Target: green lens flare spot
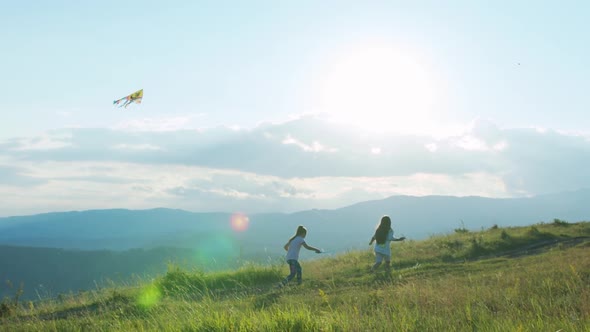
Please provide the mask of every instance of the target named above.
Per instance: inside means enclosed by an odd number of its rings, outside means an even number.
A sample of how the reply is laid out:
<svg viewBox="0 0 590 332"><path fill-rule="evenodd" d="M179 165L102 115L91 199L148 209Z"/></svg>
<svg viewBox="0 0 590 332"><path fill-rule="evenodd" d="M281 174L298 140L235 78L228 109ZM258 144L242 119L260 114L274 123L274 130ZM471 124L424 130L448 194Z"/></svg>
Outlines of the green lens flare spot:
<svg viewBox="0 0 590 332"><path fill-rule="evenodd" d="M157 304L157 303L161 298L161 293L156 285L149 285L141 291L137 301L139 306L147 309L152 307Z"/></svg>

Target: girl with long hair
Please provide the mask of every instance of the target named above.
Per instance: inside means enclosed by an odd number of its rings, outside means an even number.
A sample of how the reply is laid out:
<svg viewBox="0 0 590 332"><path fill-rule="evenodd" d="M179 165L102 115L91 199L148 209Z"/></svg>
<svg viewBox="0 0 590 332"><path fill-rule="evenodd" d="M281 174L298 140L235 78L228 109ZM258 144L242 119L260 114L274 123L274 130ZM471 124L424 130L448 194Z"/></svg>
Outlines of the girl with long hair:
<svg viewBox="0 0 590 332"><path fill-rule="evenodd" d="M312 246L310 246L305 242L305 238L307 233L307 229L302 226L298 226L297 230L295 235L289 239L289 241L285 244L284 249L287 251L286 260L289 265L290 270L290 274L282 281L281 286L284 286L296 276L298 284L301 284L302 280L302 270L301 266L298 261L299 257L299 253L302 246L307 249L314 251L317 253L321 253L321 250Z"/></svg>
<svg viewBox="0 0 590 332"><path fill-rule="evenodd" d="M385 266L388 271L390 269L391 255L391 250L390 245L391 241L401 241L405 240L405 237L395 238L393 230L391 227L391 220L389 216L386 215L382 217L373 237L371 239L369 245L371 245L376 242L374 249L375 257L375 263L371 268L371 272L374 272L385 260Z"/></svg>

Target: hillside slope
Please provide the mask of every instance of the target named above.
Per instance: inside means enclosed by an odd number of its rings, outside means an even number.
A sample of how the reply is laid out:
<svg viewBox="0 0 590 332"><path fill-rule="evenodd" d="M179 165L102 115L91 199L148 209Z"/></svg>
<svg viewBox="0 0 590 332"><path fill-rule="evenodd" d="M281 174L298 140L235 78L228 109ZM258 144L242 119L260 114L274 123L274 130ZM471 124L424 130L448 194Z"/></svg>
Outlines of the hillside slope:
<svg viewBox="0 0 590 332"><path fill-rule="evenodd" d="M121 331L140 330L161 331L441 331L588 331L590 322L590 222L571 224L557 220L550 224L539 224L528 227L493 228L478 232L459 230L454 234L434 236L425 241L410 241L393 244L394 271L367 272L373 258L370 251L356 251L312 261L302 261L304 284L279 288L274 285L287 273L285 265L262 266L247 266L235 271L209 273L186 271L173 267L162 277L135 287L120 287L64 296L57 301L44 301L14 304L16 299L6 300L1 307L1 329L13 331L88 330Z"/></svg>

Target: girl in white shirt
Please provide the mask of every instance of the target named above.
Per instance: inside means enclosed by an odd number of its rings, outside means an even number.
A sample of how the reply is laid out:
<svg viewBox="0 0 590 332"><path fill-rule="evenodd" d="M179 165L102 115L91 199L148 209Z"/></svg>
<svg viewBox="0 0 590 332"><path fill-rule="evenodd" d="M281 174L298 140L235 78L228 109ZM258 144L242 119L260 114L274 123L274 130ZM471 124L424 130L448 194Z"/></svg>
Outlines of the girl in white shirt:
<svg viewBox="0 0 590 332"><path fill-rule="evenodd" d="M307 233L306 228L302 226L298 226L297 230L295 235L289 239L289 241L285 244L284 249L287 251L286 260L289 265L290 270L290 274L280 283L284 286L285 285L296 276L298 284L301 284L302 280L302 270L300 265L298 261L299 257L299 253L302 246L309 250L313 250L317 253L321 253L320 249L307 245L304 239Z"/></svg>
<svg viewBox="0 0 590 332"><path fill-rule="evenodd" d="M375 264L371 268L371 272L375 271L382 263L383 260L385 260L385 266L388 271L390 267L391 256L391 252L390 245L391 241L401 241L405 240L405 237L398 238L394 238L394 233L391 227L391 220L389 216L385 215L381 219L380 223L376 230L374 235L371 239L369 245L371 245L376 240L376 244L374 248L375 258Z"/></svg>

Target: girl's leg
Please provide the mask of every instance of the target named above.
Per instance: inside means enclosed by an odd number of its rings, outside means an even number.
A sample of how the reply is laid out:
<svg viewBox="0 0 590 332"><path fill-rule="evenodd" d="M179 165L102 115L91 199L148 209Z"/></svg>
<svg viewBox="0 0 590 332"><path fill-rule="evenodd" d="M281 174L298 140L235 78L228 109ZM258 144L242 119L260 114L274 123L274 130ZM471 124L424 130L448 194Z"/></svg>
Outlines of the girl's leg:
<svg viewBox="0 0 590 332"><path fill-rule="evenodd" d="M388 271L389 272L391 268L390 261L389 257L386 257L385 260L385 267L386 271Z"/></svg>
<svg viewBox="0 0 590 332"><path fill-rule="evenodd" d="M296 273L298 285L302 283L302 270L301 266L298 261L295 261L296 265Z"/></svg>
<svg viewBox="0 0 590 332"><path fill-rule="evenodd" d="M287 284L290 281L296 276L297 272L297 266L300 264L296 261L298 260L288 260L287 263L289 264L290 272L290 273L282 282L283 285Z"/></svg>
<svg viewBox="0 0 590 332"><path fill-rule="evenodd" d="M373 266L371 268L371 272L375 271L381 264L383 259L383 255L379 253L376 252L375 255L375 262Z"/></svg>
<svg viewBox="0 0 590 332"><path fill-rule="evenodd" d="M378 269L381 264L381 262L375 262L373 266L371 267L371 271L376 271L374 270Z"/></svg>

